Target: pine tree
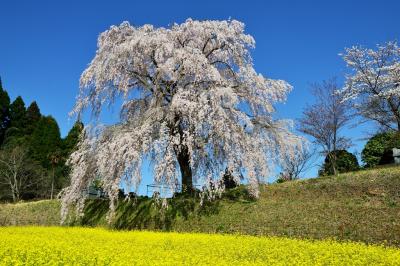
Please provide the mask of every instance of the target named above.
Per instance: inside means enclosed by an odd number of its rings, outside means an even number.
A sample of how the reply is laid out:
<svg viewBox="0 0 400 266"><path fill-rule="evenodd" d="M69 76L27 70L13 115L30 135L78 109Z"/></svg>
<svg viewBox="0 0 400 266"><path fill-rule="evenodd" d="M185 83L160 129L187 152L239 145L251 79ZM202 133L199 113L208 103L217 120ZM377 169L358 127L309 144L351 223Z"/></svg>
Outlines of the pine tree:
<svg viewBox="0 0 400 266"><path fill-rule="evenodd" d="M63 139L63 147L65 156L68 157L70 154L76 147L79 140L80 135L84 127L83 123L79 121L77 121L71 129L65 139Z"/></svg>
<svg viewBox="0 0 400 266"><path fill-rule="evenodd" d="M0 79L0 144L1 146L4 140L5 134L5 133L9 125L10 119L9 114L10 116L10 99L8 93L3 89L2 85L1 76Z"/></svg>
<svg viewBox="0 0 400 266"><path fill-rule="evenodd" d="M47 169L51 169L52 164L50 159L51 155L60 149L61 143L60 131L58 125L56 121L53 117L49 116L43 116L39 121L32 134L30 138L30 146L33 159L41 163L43 167Z"/></svg>
<svg viewBox="0 0 400 266"><path fill-rule="evenodd" d="M25 104L21 96L18 96L13 102L10 106L10 112L11 110L10 116L11 122L10 126L15 128L22 129L25 127L26 109Z"/></svg>
<svg viewBox="0 0 400 266"><path fill-rule="evenodd" d="M25 131L27 135L31 135L40 120L42 115L41 116L40 110L36 102L37 101L33 101L27 109L26 114L26 126Z"/></svg>
<svg viewBox="0 0 400 266"><path fill-rule="evenodd" d="M21 96L19 96L10 104L10 123L5 135L4 144L16 146L14 145L21 145L25 142L23 136L24 138L24 131L26 124L26 111L25 104Z"/></svg>
<svg viewBox="0 0 400 266"><path fill-rule="evenodd" d="M68 133L68 134L62 141L62 148L61 153L55 151L50 157L52 164L52 184L56 183L51 187L57 189L65 188L69 183L69 174L70 168L64 163L70 155L77 147L81 133L84 127L83 122L77 121ZM53 193L49 196L51 197Z"/></svg>

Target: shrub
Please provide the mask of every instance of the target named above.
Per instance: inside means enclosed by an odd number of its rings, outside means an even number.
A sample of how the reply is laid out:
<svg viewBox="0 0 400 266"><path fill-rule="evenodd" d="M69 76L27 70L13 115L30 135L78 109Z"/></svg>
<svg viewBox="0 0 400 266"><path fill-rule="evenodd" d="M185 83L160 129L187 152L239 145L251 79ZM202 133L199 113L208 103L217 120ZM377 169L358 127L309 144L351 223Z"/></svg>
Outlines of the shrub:
<svg viewBox="0 0 400 266"><path fill-rule="evenodd" d="M291 181L294 180L289 174L285 173L281 173L283 172L279 173L278 177L277 178L276 183L283 183L287 181Z"/></svg>
<svg viewBox="0 0 400 266"><path fill-rule="evenodd" d="M382 165L389 164L394 162L393 158L392 149L400 147L400 134L393 132L385 132L383 133L379 133L369 139L364 148L361 154L362 160L364 163L366 168L374 167L378 165Z"/></svg>
<svg viewBox="0 0 400 266"><path fill-rule="evenodd" d="M238 185L235 180L234 177L231 172L227 169L226 170L224 174L222 179L225 187L225 189L231 189L237 187Z"/></svg>
<svg viewBox="0 0 400 266"><path fill-rule="evenodd" d="M223 197L227 199L235 201L240 200L250 201L254 201L255 199L248 190L246 186L245 185L241 185L234 188L227 190L223 193Z"/></svg>
<svg viewBox="0 0 400 266"><path fill-rule="evenodd" d="M338 150L333 152L332 152L326 156L324 163L321 170L320 171L320 175L333 175L332 157L336 156L336 168L338 173L342 173L346 172L359 170L359 164L357 159L355 155L345 150Z"/></svg>

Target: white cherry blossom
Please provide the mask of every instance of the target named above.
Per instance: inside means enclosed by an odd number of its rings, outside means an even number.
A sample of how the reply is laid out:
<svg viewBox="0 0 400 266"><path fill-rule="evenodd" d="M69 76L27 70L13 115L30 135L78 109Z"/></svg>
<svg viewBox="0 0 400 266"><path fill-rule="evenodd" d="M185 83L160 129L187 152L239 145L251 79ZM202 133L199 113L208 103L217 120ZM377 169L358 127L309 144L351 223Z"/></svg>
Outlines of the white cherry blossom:
<svg viewBox="0 0 400 266"><path fill-rule="evenodd" d="M279 153L295 148L299 141L291 132L291 122L272 118L275 112L274 103L286 101L286 95L292 88L286 81L266 78L255 71L250 53L255 44L254 38L244 32L244 24L236 20L220 21L196 21L189 19L181 24L175 24L168 28L156 28L151 25L136 27L124 22L100 34L96 55L82 75L80 81L81 87L73 113L79 115L87 108L91 108L97 122L104 105L114 105L117 99L123 99L120 121L114 125L94 130L86 129L78 148L69 160L71 167L71 185L62 193L63 215L65 219L69 206L84 202L82 191L95 178L100 177L110 200L111 215L114 209L119 186L123 182L133 189L137 189L142 179L141 171L144 160L150 160L154 173L154 182L165 184L176 190L179 183L183 190L190 192L193 188L193 181L200 183L220 178L227 168L238 178L243 174L254 196L258 196L258 183L269 176L280 157Z"/></svg>

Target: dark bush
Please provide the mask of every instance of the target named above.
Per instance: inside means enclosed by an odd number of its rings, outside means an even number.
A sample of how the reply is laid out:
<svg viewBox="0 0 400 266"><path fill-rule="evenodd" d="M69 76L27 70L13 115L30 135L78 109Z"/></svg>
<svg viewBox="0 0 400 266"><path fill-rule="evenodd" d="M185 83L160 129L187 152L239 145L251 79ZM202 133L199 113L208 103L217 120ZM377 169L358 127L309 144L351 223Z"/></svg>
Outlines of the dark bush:
<svg viewBox="0 0 400 266"><path fill-rule="evenodd" d="M231 189L225 191L223 194L223 198L236 201L237 200L241 200L252 201L256 199L250 194L250 193L245 185L241 185Z"/></svg>
<svg viewBox="0 0 400 266"><path fill-rule="evenodd" d="M235 180L233 175L232 174L227 168L223 176L223 182L226 190L231 189L237 187L238 185Z"/></svg>
<svg viewBox="0 0 400 266"><path fill-rule="evenodd" d="M364 163L366 168L374 167L378 165L382 165L394 163L393 155L392 150L394 148L400 148L400 134L393 132L386 132L382 133L379 133L369 139L364 148L361 154L362 160Z"/></svg>
<svg viewBox="0 0 400 266"><path fill-rule="evenodd" d="M336 157L336 169L338 173L342 173L346 172L359 170L359 166L358 161L355 155L346 151L347 150L339 150L332 152L326 156L324 163L320 171L320 175L332 175L334 174L333 167L333 162L332 158Z"/></svg>

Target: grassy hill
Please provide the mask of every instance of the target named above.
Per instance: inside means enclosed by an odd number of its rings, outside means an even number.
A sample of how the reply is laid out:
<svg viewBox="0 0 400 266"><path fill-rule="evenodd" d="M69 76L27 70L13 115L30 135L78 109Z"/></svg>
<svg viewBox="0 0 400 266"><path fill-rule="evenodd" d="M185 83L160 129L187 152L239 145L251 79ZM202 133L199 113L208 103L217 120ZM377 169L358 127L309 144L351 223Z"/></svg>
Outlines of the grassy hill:
<svg viewBox="0 0 400 266"><path fill-rule="evenodd" d="M60 225L60 205L58 201L54 200L42 200L44 201L29 202L14 204L0 204L0 226L11 225Z"/></svg>
<svg viewBox="0 0 400 266"><path fill-rule="evenodd" d="M400 167L389 167L378 169L344 174L337 176L311 179L270 185L261 188L261 198L256 201L248 200L241 188L233 191L221 200L201 206L195 200L180 198L174 200L166 211L161 212L155 207L152 199L140 199L136 202L123 202L119 204L114 227L126 229L143 229L214 233L235 233L317 239L330 238L386 244L400 246ZM41 202L0 205L0 225L57 225L59 221L59 203L55 201L39 201ZM89 201L85 211L86 215L79 223L83 225L96 226L106 225L105 218L108 204L106 200Z"/></svg>

